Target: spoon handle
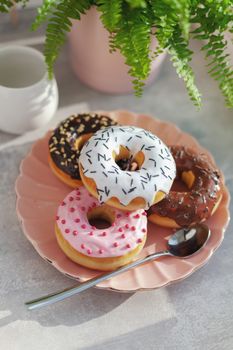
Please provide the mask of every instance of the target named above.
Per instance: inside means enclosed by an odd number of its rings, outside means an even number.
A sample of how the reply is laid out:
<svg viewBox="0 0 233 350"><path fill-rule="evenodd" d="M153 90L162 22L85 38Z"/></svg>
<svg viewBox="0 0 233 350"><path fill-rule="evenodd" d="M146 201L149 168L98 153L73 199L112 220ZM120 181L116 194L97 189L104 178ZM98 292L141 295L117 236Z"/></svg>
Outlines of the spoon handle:
<svg viewBox="0 0 233 350"><path fill-rule="evenodd" d="M101 275L91 279L79 285L57 292L26 302L25 305L27 305L28 309L31 310L52 304L59 301L63 300L69 297L79 293L92 287L99 283L108 279L112 277L116 276L133 268L160 257L165 256L169 256L172 254L167 250L151 254L142 259L137 260L130 263L113 271L105 273Z"/></svg>

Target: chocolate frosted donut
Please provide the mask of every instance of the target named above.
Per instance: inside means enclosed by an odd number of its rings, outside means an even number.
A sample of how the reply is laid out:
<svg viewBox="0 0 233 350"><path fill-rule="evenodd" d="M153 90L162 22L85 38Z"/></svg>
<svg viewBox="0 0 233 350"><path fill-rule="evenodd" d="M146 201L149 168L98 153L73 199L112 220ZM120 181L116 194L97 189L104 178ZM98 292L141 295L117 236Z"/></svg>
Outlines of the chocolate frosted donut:
<svg viewBox="0 0 233 350"><path fill-rule="evenodd" d="M187 226L204 221L213 214L221 200L222 194L220 175L218 171L203 154L198 154L191 150L182 146L172 146L170 149L176 163L177 171L177 178L182 179L186 184L189 190L186 192L179 192L172 189L168 195L159 203L151 207L148 211L148 218L153 222L168 227L182 227Z"/></svg>
<svg viewBox="0 0 233 350"><path fill-rule="evenodd" d="M84 144L95 132L108 126L117 125L117 123L107 116L95 114L89 114L85 113L83 114L73 115L61 122L53 132L49 140L49 163L53 172L61 180L72 187L75 187L81 184L81 180L80 176L78 163L81 149Z"/></svg>

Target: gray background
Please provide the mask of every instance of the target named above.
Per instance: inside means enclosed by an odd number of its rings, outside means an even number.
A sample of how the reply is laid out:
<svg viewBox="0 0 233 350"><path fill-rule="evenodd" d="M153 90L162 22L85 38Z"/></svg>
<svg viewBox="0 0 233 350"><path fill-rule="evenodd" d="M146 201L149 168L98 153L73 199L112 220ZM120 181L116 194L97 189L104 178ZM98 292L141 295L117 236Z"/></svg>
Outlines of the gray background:
<svg viewBox="0 0 233 350"><path fill-rule="evenodd" d="M23 144L16 147L8 147L0 152L0 324L0 349L51 349L117 349L153 349L191 350L195 349L216 350L231 350L233 346L233 309L232 294L233 290L232 223L227 230L225 240L206 266L182 282L159 290L132 294L123 294L93 289L63 302L41 310L29 312L24 307L23 302L34 297L70 286L74 283L42 260L23 235L15 213L15 202L14 183L19 171L20 162L30 149L31 144ZM224 108L224 102L214 82L207 76L202 56L199 52L195 57L193 64L197 78L197 83L203 94L203 108L198 112L189 100L183 84L176 75L168 59L163 66L159 76L152 86L148 87L140 100L131 95L121 96L111 96L96 92L81 84L72 74L68 60L68 46L65 46L56 65L56 74L60 95L60 107L65 107L75 103L87 102L90 109L127 109L137 112L149 113L161 119L174 122L183 130L190 133L198 139L201 144L212 152L219 166L224 172L227 184L232 194L233 188L233 140L232 136L233 126L233 112ZM33 10L23 11L17 27L12 26L7 15L0 15L0 44L8 44L9 42L30 43L37 48L42 49L41 44L33 45L41 41L40 37L43 33L43 28L37 33L29 33L27 29ZM0 132L0 145L15 138L14 136ZM198 49L197 43L193 48Z"/></svg>

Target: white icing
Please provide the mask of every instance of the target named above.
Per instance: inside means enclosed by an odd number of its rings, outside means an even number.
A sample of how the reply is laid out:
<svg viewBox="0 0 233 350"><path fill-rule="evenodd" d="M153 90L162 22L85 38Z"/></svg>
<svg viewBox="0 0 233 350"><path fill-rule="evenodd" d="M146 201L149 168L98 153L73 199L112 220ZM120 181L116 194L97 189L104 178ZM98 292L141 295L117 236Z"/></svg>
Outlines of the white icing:
<svg viewBox="0 0 233 350"><path fill-rule="evenodd" d="M134 198L139 196L145 199L146 203L146 210L153 204L155 194L161 191L166 194L169 192L176 174L176 169L175 162L168 148L158 137L143 129L129 126L113 126L96 132L83 147L79 160L85 176L91 178L95 181L100 203L105 202L112 197L117 197L122 205L127 206ZM145 159L140 170L131 172L122 170L115 162L112 155L113 151L118 155L121 145L127 147L133 156L141 150L144 154Z"/></svg>

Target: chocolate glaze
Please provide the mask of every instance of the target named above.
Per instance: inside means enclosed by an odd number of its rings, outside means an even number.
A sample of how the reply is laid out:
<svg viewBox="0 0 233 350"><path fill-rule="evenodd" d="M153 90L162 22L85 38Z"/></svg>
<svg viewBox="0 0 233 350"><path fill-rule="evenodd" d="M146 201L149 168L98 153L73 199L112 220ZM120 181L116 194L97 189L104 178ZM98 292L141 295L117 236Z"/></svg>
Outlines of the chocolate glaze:
<svg viewBox="0 0 233 350"><path fill-rule="evenodd" d="M173 219L179 226L183 227L206 220L211 214L213 209L221 194L221 184L220 175L217 169L211 164L204 154L196 154L193 150L180 146L172 146L170 149L176 163L177 171L177 178L179 179L184 171L192 171L195 177L195 179L191 189L186 192L177 192L171 189L170 193L160 202L152 206L148 211L148 216L155 213L161 216Z"/></svg>
<svg viewBox="0 0 233 350"><path fill-rule="evenodd" d="M77 179L80 180L79 166L78 163L80 154L80 150L74 148L75 141L81 136L85 134L94 133L100 129L114 125L118 124L110 118L106 116L95 114L88 114L86 113L84 114L73 115L61 122L58 126L53 132L49 140L49 147L50 155L56 166L73 179Z"/></svg>

